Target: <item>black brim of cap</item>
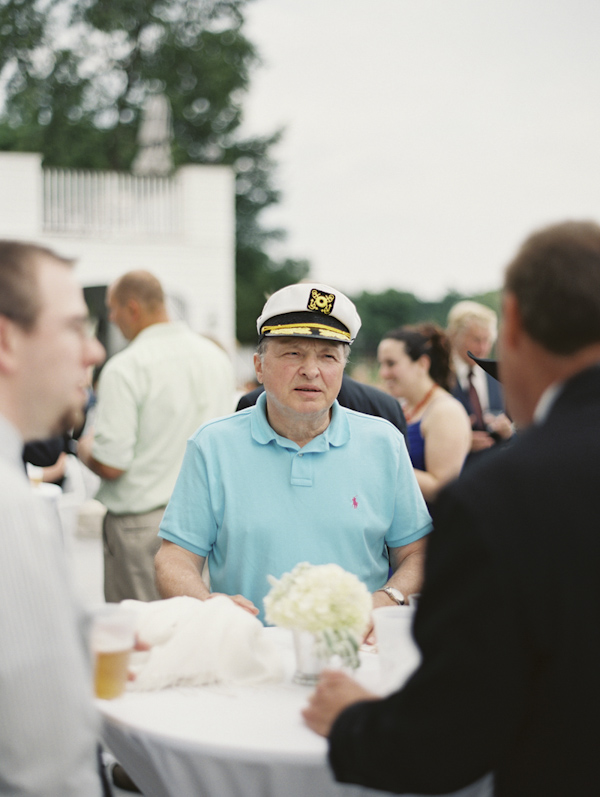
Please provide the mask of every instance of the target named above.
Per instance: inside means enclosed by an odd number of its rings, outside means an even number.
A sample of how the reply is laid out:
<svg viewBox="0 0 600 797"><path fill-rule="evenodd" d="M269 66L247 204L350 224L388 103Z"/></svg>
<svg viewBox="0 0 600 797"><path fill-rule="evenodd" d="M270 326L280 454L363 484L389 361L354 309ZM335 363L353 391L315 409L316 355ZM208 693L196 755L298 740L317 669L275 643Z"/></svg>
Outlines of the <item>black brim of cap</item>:
<svg viewBox="0 0 600 797"><path fill-rule="evenodd" d="M468 356L478 364L485 371L496 380L500 381L498 371L498 364L497 360L491 359L487 359L475 357L470 351L467 351Z"/></svg>
<svg viewBox="0 0 600 797"><path fill-rule="evenodd" d="M295 337L314 338L339 342L351 343L350 331L339 319L323 314L303 311L302 312L282 314L268 319L262 326L259 341L266 337Z"/></svg>

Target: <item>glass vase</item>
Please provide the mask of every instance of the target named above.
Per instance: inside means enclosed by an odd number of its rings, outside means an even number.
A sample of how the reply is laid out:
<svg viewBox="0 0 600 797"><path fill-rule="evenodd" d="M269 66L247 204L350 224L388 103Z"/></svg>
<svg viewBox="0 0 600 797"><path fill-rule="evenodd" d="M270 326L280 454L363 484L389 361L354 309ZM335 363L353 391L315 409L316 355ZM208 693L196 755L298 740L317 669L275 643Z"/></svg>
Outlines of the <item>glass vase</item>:
<svg viewBox="0 0 600 797"><path fill-rule="evenodd" d="M318 681L321 672L327 665L330 657L325 652L322 644L320 644L315 634L309 631L297 629L293 629L293 635L296 664L296 669L293 678L293 682L303 685L314 686Z"/></svg>

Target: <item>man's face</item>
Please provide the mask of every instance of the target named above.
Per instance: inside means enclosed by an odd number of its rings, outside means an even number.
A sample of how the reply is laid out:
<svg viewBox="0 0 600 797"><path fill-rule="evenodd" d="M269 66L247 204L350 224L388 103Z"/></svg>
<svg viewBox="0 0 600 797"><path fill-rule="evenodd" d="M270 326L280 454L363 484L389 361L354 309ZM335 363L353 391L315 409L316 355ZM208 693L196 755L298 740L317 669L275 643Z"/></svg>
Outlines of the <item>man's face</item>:
<svg viewBox="0 0 600 797"><path fill-rule="evenodd" d="M492 333L488 325L474 321L468 323L455 334L452 341L452 346L455 352L463 361L472 366L473 362L467 353L469 351L477 357L482 358L487 358L491 351L494 341Z"/></svg>
<svg viewBox="0 0 600 797"><path fill-rule="evenodd" d="M262 360L255 354L255 366L258 381L264 384L268 402L280 411L301 415L324 412L331 407L340 390L345 363L345 351L342 343L293 337L278 339L269 339Z"/></svg>
<svg viewBox="0 0 600 797"><path fill-rule="evenodd" d="M528 366L528 358L522 347L523 336L515 333L518 328L518 305L514 296L505 292L503 299L503 309L498 338L498 359L499 373L502 384L506 409L517 428L523 429L531 423L533 410L528 401L527 377L531 370Z"/></svg>
<svg viewBox="0 0 600 797"><path fill-rule="evenodd" d="M50 437L68 431L80 416L87 400L87 387L90 367L103 362L105 353L99 341L87 335L88 315L82 291L69 268L45 256L39 263L38 279L41 310L34 328L29 333L19 329L19 382L21 389L21 416L24 420L22 431L27 439Z"/></svg>

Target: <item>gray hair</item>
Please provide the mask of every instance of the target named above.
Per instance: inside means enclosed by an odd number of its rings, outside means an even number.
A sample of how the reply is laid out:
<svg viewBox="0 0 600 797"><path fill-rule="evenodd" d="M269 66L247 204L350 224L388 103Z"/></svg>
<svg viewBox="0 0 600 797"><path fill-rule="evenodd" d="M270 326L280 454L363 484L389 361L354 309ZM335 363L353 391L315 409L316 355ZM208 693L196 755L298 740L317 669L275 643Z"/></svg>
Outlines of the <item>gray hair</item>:
<svg viewBox="0 0 600 797"><path fill-rule="evenodd" d="M448 316L447 333L451 338L471 323L476 323L487 327L495 340L497 333L497 315L495 311L485 305L469 300L465 300L458 303L452 307Z"/></svg>
<svg viewBox="0 0 600 797"><path fill-rule="evenodd" d="M256 352L262 362L265 354L268 342L272 339L268 337L264 337L258 344ZM347 363L350 356L350 344L342 342L330 341L326 341L341 347L343 349L344 359L344 367ZM306 340L310 338L302 338Z"/></svg>

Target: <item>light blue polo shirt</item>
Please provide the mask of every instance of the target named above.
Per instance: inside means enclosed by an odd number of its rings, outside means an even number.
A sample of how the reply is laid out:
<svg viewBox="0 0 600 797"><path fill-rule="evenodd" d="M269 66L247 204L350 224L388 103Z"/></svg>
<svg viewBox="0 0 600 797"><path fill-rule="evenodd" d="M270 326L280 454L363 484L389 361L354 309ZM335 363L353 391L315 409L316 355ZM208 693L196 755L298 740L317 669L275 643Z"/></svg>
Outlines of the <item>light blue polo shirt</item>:
<svg viewBox="0 0 600 797"><path fill-rule="evenodd" d="M208 559L212 591L243 595L257 605L263 618L263 599L270 589L267 575L279 577L303 560L315 564L335 563L357 575L372 592L387 582L389 564L385 545L397 548L424 537L431 529L431 520L414 475L402 434L388 421L341 407L336 400L328 428L302 448L273 431L266 418L266 394L261 394L255 407L206 423L190 438L178 480L161 524L159 536Z"/></svg>

